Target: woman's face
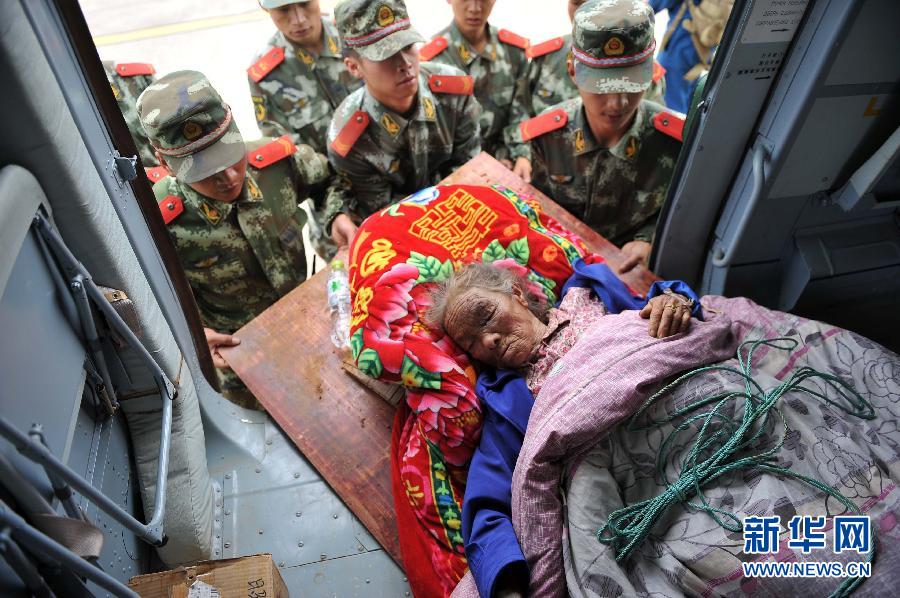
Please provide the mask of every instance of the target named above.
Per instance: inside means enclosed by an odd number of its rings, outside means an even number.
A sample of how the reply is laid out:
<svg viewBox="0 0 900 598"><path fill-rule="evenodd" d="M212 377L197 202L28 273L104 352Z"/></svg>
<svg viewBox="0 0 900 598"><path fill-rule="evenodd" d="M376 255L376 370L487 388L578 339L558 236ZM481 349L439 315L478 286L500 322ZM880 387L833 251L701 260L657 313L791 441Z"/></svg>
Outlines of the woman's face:
<svg viewBox="0 0 900 598"><path fill-rule="evenodd" d="M474 359L491 366L506 368L519 368L528 364L537 354L546 326L531 313L521 290L516 287L511 295L472 288L459 295L453 303L448 306L444 320L444 329L451 338Z"/></svg>

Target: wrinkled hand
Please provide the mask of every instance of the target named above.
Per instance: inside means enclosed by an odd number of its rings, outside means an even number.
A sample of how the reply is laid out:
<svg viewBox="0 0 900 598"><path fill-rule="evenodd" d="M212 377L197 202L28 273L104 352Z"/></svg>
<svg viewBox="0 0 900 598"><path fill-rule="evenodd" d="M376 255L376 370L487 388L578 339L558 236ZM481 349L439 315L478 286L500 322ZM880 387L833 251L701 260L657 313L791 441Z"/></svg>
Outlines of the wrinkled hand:
<svg viewBox="0 0 900 598"><path fill-rule="evenodd" d="M532 165L530 160L524 156L517 158L512 170L517 175L523 179L526 183L530 183L532 178Z"/></svg>
<svg viewBox="0 0 900 598"><path fill-rule="evenodd" d="M218 332L209 328L204 327L204 332L209 350L215 367L219 369L229 369L228 364L219 352L219 348L236 346L240 344L240 339L232 335Z"/></svg>
<svg viewBox="0 0 900 598"><path fill-rule="evenodd" d="M340 214L334 220L332 224L331 235L334 242L338 249L349 247L349 245L355 236L358 227L353 222L347 214Z"/></svg>
<svg viewBox="0 0 900 598"><path fill-rule="evenodd" d="M674 293L673 295L660 295L652 298L640 312L640 316L645 319L649 319L649 325L648 332L651 337L662 338L687 331L690 325L691 314L690 299Z"/></svg>
<svg viewBox="0 0 900 598"><path fill-rule="evenodd" d="M629 242L622 246L621 251L624 259L617 270L619 274L627 272L639 265L647 266L648 261L652 246L649 242L636 240Z"/></svg>

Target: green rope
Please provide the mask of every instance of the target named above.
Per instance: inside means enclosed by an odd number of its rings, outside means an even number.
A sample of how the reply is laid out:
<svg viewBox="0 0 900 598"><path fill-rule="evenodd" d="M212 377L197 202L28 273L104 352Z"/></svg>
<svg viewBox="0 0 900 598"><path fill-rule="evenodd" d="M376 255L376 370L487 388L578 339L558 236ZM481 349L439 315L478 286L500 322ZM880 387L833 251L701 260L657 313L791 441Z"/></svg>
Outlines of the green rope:
<svg viewBox="0 0 900 598"><path fill-rule="evenodd" d="M807 394L855 417L870 420L876 418L873 406L849 384L837 376L820 372L806 366L795 369L789 378L771 390L765 391L752 377L753 353L761 346L792 352L799 344L791 337L742 342L737 353L740 369L724 366L706 366L685 373L650 397L628 422L627 430L647 430L678 422L660 446L656 458L657 474L667 487L660 495L614 511L597 533L597 540L614 548L617 562L626 559L647 537L654 526L671 506L682 503L693 510L706 512L722 527L732 532L742 532L742 525L736 514L710 505L702 488L724 475L739 470L754 469L800 480L836 499L850 511L860 514L858 507L834 488L777 464L777 455L784 442L787 424L776 403L787 393ZM647 415L648 425L638 427L636 421L672 390L692 378L708 372L727 372L744 380L744 390L724 392L700 399L678 409L663 419L655 421ZM683 433L691 435L693 444L676 468L680 472L675 480L670 479L666 467L674 457L669 449ZM836 597L849 596L864 580L863 576L845 579L831 596ZM782 433L775 445L767 449L762 446L770 421L781 424ZM836 393L836 397L802 385L809 380L816 380ZM875 530L872 526L872 546L866 562L872 562L875 552ZM725 409L731 404L735 408L732 416ZM700 503L691 500L695 495Z"/></svg>

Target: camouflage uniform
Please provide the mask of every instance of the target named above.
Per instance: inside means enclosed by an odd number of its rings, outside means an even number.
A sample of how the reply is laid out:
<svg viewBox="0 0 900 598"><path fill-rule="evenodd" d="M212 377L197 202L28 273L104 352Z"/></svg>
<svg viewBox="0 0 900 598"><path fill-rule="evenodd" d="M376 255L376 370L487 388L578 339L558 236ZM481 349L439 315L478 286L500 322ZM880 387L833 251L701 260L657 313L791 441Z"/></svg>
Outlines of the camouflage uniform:
<svg viewBox="0 0 900 598"><path fill-rule="evenodd" d="M515 147L521 140L517 132L519 124L527 118L539 115L551 107L578 96L578 89L567 70L567 63L572 57L572 40L571 33L533 46L528 50L528 55L531 59L525 83L518 92L524 96L517 103L523 107L528 116L506 128L505 137L510 147ZM642 98L662 105L665 89L664 68L654 63L653 82Z"/></svg>
<svg viewBox="0 0 900 598"><path fill-rule="evenodd" d="M336 111L328 133L328 155L334 170L352 184L352 196L345 199L344 211L364 217L420 189L434 184L481 151L478 118L478 104L472 95L473 81L456 68L433 63L423 63L420 68L417 104L412 115L405 118L388 109L372 97L365 86L348 96ZM409 25L405 6L401 0L346 0L336 7L339 30L345 43L367 59L379 61L389 58L407 46L423 39Z"/></svg>
<svg viewBox="0 0 900 598"><path fill-rule="evenodd" d="M154 76L155 70L152 65L143 63L123 63L117 64L112 61L104 61L103 66L113 93L137 148L142 164L146 167L156 166L157 162L153 150L141 125L136 108L137 99L144 90L148 86L155 80Z"/></svg>
<svg viewBox="0 0 900 598"><path fill-rule="evenodd" d="M531 115L522 103L528 65L525 51L529 41L507 31L488 26L489 40L482 52L478 53L454 23L439 33L434 40L421 50L422 58L456 67L473 77L475 85L474 94L482 109L480 121L482 149L499 159L509 159L513 161L520 157L530 158L530 148L524 144L508 145L504 139L504 130L512 123L518 123Z"/></svg>
<svg viewBox="0 0 900 598"><path fill-rule="evenodd" d="M544 190L565 208L617 245L636 240L652 242L659 209L664 199L680 148L681 120L657 104L642 99L629 128L615 145L605 149L594 139L581 96L553 107L540 116L524 123L520 131L533 140L535 170ZM573 32L573 53L575 60L575 82L581 92L589 94L630 93L644 91L651 85L653 74L653 13L643 0L589 0L576 11Z"/></svg>
<svg viewBox="0 0 900 598"><path fill-rule="evenodd" d="M632 240L652 241L658 212L665 197L681 145L679 141L654 127L654 116L667 113L658 104L642 101L631 127L618 143L609 148L602 147L594 141L580 97L556 106L566 111L568 123L562 128L534 139L534 166L544 191L562 206L616 245L621 245Z"/></svg>
<svg viewBox="0 0 900 598"><path fill-rule="evenodd" d="M137 106L149 138L176 174L156 183L153 189L194 295L204 326L226 333L233 333L307 278L302 231L307 215L299 205L311 194L320 197L329 174L326 158L305 145L295 146L287 137L259 142L248 152L227 107L202 74L183 70L166 76L148 88ZM240 196L232 203L217 201L195 191L188 183L200 181L240 161L245 156L249 164ZM231 370L217 370L225 395L245 396L246 390Z"/></svg>
<svg viewBox="0 0 900 598"><path fill-rule="evenodd" d="M279 31L269 40L267 49L257 57L248 71L248 80L258 126L264 136L277 137L288 133L295 142L309 145L322 154L326 152L326 134L335 108L353 91L362 86L362 82L351 75L344 65L339 38L334 25L323 18L323 51L318 57L300 47L294 45Z"/></svg>

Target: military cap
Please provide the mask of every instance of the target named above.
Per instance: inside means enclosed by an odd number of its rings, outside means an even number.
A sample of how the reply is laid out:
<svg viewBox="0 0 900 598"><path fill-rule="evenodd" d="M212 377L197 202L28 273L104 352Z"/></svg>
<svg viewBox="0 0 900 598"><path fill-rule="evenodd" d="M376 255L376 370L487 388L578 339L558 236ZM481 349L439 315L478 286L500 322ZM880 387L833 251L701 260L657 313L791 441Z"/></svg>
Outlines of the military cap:
<svg viewBox="0 0 900 598"><path fill-rule="evenodd" d="M311 0L258 0L261 7L268 10L278 8L292 4L297 3L304 4L309 2Z"/></svg>
<svg viewBox="0 0 900 598"><path fill-rule="evenodd" d="M244 141L233 119L231 109L222 99L203 74L195 71L176 71L161 78L146 88L137 101L137 111L150 143L163 157L177 179L187 183L197 182L224 170L240 161L246 155Z"/></svg>
<svg viewBox="0 0 900 598"><path fill-rule="evenodd" d="M654 12L645 0L587 0L575 13L573 24L573 56L575 64L575 82L581 90L592 93L633 93L647 90L651 86L653 71L653 58L656 45L654 34Z"/></svg>
<svg viewBox="0 0 900 598"><path fill-rule="evenodd" d="M400 0L343 0L335 7L335 16L339 34L345 46L357 52L365 58L375 61L383 61L396 54L409 45L426 41L423 37L411 27L409 15L404 2Z"/></svg>

